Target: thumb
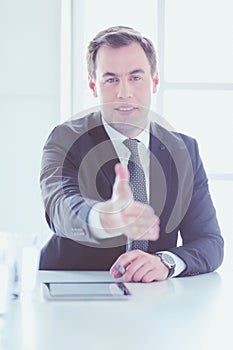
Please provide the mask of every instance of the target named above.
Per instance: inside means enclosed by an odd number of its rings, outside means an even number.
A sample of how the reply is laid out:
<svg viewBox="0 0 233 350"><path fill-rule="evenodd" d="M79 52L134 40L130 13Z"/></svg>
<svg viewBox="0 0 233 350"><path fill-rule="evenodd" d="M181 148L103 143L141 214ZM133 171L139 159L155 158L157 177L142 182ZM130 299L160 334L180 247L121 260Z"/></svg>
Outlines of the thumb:
<svg viewBox="0 0 233 350"><path fill-rule="evenodd" d="M130 188L129 181L129 173L128 169L124 167L121 163L117 163L119 164L116 164L115 169L116 177L114 185L113 190L114 195L116 196L118 200L127 200L132 197L132 192Z"/></svg>
<svg viewBox="0 0 233 350"><path fill-rule="evenodd" d="M129 173L128 169L121 164L122 163L117 163L115 166L115 171L116 177L118 180L119 181L123 180L128 181L129 181Z"/></svg>

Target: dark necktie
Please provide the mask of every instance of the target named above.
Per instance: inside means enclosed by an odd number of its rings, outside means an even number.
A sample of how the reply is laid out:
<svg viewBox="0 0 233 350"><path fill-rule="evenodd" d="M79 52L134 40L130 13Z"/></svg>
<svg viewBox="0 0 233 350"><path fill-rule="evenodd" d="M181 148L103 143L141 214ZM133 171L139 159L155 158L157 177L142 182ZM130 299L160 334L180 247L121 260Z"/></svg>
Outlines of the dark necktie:
<svg viewBox="0 0 233 350"><path fill-rule="evenodd" d="M128 168L130 175L130 186L135 200L144 203L148 203L146 188L146 183L145 174L142 167L139 156L138 149L138 145L139 141L135 139L126 139L123 144L130 150L131 154L128 163ZM148 252L148 240L133 240L131 250L135 249L139 249Z"/></svg>

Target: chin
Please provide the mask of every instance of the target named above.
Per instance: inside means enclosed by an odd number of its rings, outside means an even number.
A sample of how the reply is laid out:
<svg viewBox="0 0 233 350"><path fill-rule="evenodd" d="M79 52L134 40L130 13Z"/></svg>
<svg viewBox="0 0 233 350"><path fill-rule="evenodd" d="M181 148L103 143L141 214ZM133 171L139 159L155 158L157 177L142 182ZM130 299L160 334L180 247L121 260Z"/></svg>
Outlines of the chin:
<svg viewBox="0 0 233 350"><path fill-rule="evenodd" d="M122 134L128 137L133 137L139 134L144 128L142 125L137 125L127 122L115 122L110 125L116 130Z"/></svg>

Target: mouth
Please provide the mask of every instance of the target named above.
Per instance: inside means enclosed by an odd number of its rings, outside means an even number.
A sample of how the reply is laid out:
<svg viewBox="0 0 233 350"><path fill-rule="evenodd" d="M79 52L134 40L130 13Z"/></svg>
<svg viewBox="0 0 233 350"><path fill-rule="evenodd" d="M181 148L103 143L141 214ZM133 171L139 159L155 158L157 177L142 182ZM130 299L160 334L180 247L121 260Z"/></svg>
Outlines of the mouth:
<svg viewBox="0 0 233 350"><path fill-rule="evenodd" d="M128 113L136 110L139 108L132 106L122 106L114 108L116 111L122 112L125 113L123 112Z"/></svg>

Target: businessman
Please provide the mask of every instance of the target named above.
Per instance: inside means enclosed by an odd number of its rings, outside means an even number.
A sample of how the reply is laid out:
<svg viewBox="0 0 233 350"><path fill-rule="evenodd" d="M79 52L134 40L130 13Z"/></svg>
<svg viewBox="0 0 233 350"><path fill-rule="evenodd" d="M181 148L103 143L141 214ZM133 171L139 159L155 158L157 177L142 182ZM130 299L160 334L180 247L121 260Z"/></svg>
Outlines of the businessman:
<svg viewBox="0 0 233 350"><path fill-rule="evenodd" d="M87 57L89 87L94 97L98 98L99 109L80 118L74 118L54 128L44 145L40 181L46 219L54 235L41 250L40 269L81 270L109 270L113 277L118 278L124 273L124 281L144 282L161 281L170 277L195 275L213 271L221 265L223 258L223 242L209 190L207 177L200 158L196 141L192 138L164 128L158 122L152 121L150 107L152 95L156 93L159 79L156 54L152 42L131 27L117 26L102 31L89 43ZM177 246L179 234L183 242Z"/></svg>

